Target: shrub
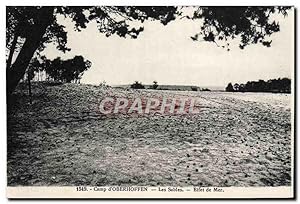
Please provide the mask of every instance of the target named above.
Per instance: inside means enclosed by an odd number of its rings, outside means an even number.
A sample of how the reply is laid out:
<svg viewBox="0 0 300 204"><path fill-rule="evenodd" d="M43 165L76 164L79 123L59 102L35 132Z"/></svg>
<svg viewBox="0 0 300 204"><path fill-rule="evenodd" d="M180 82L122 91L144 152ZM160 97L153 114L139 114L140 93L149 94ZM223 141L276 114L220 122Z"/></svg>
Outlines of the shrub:
<svg viewBox="0 0 300 204"><path fill-rule="evenodd" d="M145 89L144 85L141 85L143 84L137 81L135 81L135 83L130 86L130 88L135 89Z"/></svg>

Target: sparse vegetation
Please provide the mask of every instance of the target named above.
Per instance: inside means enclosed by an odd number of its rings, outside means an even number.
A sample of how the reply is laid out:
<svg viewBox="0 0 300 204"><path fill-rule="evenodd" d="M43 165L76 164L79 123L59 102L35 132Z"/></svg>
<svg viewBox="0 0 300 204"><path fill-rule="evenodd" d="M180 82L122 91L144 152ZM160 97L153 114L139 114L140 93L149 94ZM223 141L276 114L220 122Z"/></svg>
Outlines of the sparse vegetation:
<svg viewBox="0 0 300 204"><path fill-rule="evenodd" d="M111 86L107 85L106 81L102 81L99 85L99 87L102 87L107 88Z"/></svg>

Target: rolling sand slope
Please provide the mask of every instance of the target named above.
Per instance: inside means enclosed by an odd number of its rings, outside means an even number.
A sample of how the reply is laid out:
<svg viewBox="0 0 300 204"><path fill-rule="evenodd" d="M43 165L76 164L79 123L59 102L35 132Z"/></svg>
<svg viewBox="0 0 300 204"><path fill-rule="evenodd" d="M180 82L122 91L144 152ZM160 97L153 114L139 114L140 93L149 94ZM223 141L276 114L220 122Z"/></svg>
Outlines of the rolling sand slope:
<svg viewBox="0 0 300 204"><path fill-rule="evenodd" d="M205 92L140 91L105 88L88 85L67 84L56 86L51 86L43 84L33 84L33 104L29 105L29 101L25 87L20 86L14 97L14 102L8 106L8 185L33 185L37 186L46 185L144 185L185 186L195 185L202 186L282 186L291 185L291 113L290 108L291 96L284 94ZM178 97L197 97L199 101L200 114L168 115L153 114L147 115L134 115L120 114L112 116L100 115L97 111L97 107L101 99L108 95L127 97Z"/></svg>

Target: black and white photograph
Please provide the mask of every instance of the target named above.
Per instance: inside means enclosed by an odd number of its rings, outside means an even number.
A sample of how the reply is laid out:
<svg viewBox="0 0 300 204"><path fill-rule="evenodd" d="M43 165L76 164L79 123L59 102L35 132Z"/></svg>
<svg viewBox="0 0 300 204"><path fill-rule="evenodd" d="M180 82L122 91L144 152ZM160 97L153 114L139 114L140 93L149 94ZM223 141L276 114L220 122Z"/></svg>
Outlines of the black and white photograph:
<svg viewBox="0 0 300 204"><path fill-rule="evenodd" d="M131 6L6 6L6 56L7 194L7 198L198 198L294 198L295 102L295 8L290 6Z"/></svg>

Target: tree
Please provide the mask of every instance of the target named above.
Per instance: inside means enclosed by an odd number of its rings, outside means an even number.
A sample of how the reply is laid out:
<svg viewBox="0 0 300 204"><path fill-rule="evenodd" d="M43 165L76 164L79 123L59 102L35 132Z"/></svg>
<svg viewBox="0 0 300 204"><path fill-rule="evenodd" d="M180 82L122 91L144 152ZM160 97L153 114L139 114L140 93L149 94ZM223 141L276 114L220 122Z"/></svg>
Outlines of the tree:
<svg viewBox="0 0 300 204"><path fill-rule="evenodd" d="M291 93L291 80L287 78L282 78L281 81L281 85L283 92L287 93Z"/></svg>
<svg viewBox="0 0 300 204"><path fill-rule="evenodd" d="M244 49L247 45L259 43L266 47L270 47L272 42L273 41L267 38L272 34L280 31L279 23L274 20L271 21L271 15L277 13L286 16L287 14L287 10L291 8L280 6L276 7L272 6L268 7L264 6L262 7L202 7L196 10L192 16L187 16L187 18L195 20L196 19L203 19L204 22L200 29L200 32L191 38L195 41L200 41L202 35L202 40L214 43L221 47L226 48L229 52L229 45L228 40L239 37L240 41L239 48Z"/></svg>
<svg viewBox="0 0 300 204"><path fill-rule="evenodd" d="M232 83L229 83L226 88L225 90L228 92L233 92L234 90Z"/></svg>
<svg viewBox="0 0 300 204"><path fill-rule="evenodd" d="M152 84L151 89L157 89L158 85L158 82L157 81L153 81L153 86Z"/></svg>
<svg viewBox="0 0 300 204"><path fill-rule="evenodd" d="M142 22L148 19L153 19L158 20L165 25L172 20L174 20L177 13L176 7L108 7L104 6L80 7L46 7L7 7L7 30L6 34L7 42L6 42L10 57L15 52L14 43L19 37L23 38L23 44L14 63L10 66L11 57L8 59L6 74L7 74L7 93L11 94L24 75L29 64L35 53L42 51L47 43L54 42L57 44L57 49L65 52L71 50L66 47L67 39L67 34L63 26L58 24L57 19L57 15L63 15L72 19L75 24L75 28L78 32L85 28L90 21L96 21L100 32L105 34L108 37L115 34L121 37L126 37L137 38L138 34L143 31L143 27L136 28L129 26L128 21L136 20Z"/></svg>
<svg viewBox="0 0 300 204"><path fill-rule="evenodd" d="M141 85L143 84L137 81L135 81L135 83L130 86L130 88L135 89L145 89L144 85Z"/></svg>
<svg viewBox="0 0 300 204"><path fill-rule="evenodd" d="M238 90L241 92L245 92L245 84L239 84L239 86Z"/></svg>
<svg viewBox="0 0 300 204"><path fill-rule="evenodd" d="M25 38L27 33L32 32L29 29L32 22L31 22L26 19L30 19L35 15L32 9L23 9L23 7L6 7L7 18L6 25L6 48L9 50L8 55L7 64L7 68L10 68L13 56L13 55L21 46L20 38Z"/></svg>
<svg viewBox="0 0 300 204"><path fill-rule="evenodd" d="M91 67L91 62L87 60L86 60L81 56L75 56L74 58L66 60L62 60L59 56L53 60L49 60L45 58L42 59L45 61L35 63L39 68L39 70L44 71L53 79L56 81L65 82L69 83L73 81L77 81L81 79L82 76L84 71L85 71ZM34 69L37 70L37 68Z"/></svg>
<svg viewBox="0 0 300 204"><path fill-rule="evenodd" d="M78 7L74 6L70 7L42 7L39 6L35 7L7 7L7 17L6 46L8 50L7 69L7 93L11 95L20 80L24 75L32 58L45 48L46 43L57 43L57 49L65 52L71 50L67 46L67 33L64 29L64 26L58 24L57 20L57 16L62 15L72 19L75 25L75 28L78 32L85 28L89 22L96 21L100 32L105 34L108 37L115 34L121 37L130 37L135 39L144 29L142 26L134 27L130 26L130 22L134 20L142 23L148 19L159 20L164 26L182 14L181 8L161 6L154 7L140 6L119 6L115 7L101 6ZM274 21L269 23L270 15L277 12L286 16L288 7L194 7L195 11L192 17L186 16L189 19L203 19L203 25L201 25L201 31L191 38L196 41L202 36L204 41L213 42L219 46L220 41L226 41L237 37L241 38L240 48L244 49L245 45L260 43L265 46L269 47L272 42L265 39L273 33L279 31L279 24ZM11 65L12 58L18 43L19 37L23 43L13 64ZM228 48L229 43L226 43L226 47Z"/></svg>
<svg viewBox="0 0 300 204"><path fill-rule="evenodd" d="M229 83L226 89L226 91L230 91L230 90L234 91L243 92L264 92L283 93L290 93L291 91L291 80L287 78L280 78L276 79L272 79L267 81L267 82L263 80L253 81L249 81L245 84L240 84L236 83L234 86L234 90L233 90L229 87L232 87L233 88L231 83Z"/></svg>
<svg viewBox="0 0 300 204"><path fill-rule="evenodd" d="M237 83L235 83L233 87L234 87L234 91L239 91L239 84Z"/></svg>

